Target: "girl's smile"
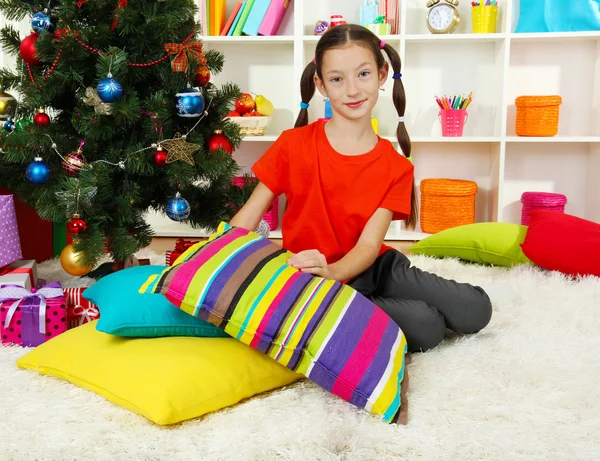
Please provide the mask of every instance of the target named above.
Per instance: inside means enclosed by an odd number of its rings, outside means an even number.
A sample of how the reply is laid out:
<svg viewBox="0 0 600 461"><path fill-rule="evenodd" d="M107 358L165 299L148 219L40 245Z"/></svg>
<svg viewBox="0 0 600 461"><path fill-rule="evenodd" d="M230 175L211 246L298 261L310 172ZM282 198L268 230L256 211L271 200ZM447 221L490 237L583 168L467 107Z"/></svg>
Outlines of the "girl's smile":
<svg viewBox="0 0 600 461"><path fill-rule="evenodd" d="M355 109L359 108L363 105L366 100L362 100L356 102L348 103L344 104L351 109Z"/></svg>

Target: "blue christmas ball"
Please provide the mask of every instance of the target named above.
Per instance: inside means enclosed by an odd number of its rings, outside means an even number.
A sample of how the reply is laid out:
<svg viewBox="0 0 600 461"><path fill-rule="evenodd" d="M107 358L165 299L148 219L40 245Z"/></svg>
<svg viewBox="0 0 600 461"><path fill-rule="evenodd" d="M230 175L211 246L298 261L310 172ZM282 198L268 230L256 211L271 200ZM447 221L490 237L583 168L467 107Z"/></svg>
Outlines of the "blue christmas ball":
<svg viewBox="0 0 600 461"><path fill-rule="evenodd" d="M97 89L97 93L99 97L103 102L107 103L111 103L116 101L120 99L123 95L123 88L120 82L114 78L110 75L106 78L101 80L98 85Z"/></svg>
<svg viewBox="0 0 600 461"><path fill-rule="evenodd" d="M16 127L14 122L11 120L9 120L4 122L3 127L5 131L10 132L14 131Z"/></svg>
<svg viewBox="0 0 600 461"><path fill-rule="evenodd" d="M187 88L176 94L176 106L177 112L180 117L191 118L199 117L204 113L205 105L204 97L200 91L192 88Z"/></svg>
<svg viewBox="0 0 600 461"><path fill-rule="evenodd" d="M49 166L44 162L43 162L41 157L36 157L33 162L29 164L26 170L26 176L28 180L34 184L43 184L47 182L50 178L51 170Z"/></svg>
<svg viewBox="0 0 600 461"><path fill-rule="evenodd" d="M45 30L53 34L55 27L49 15L41 12L37 12L33 17L31 23L31 27L36 33L41 34Z"/></svg>
<svg viewBox="0 0 600 461"><path fill-rule="evenodd" d="M190 213L190 207L189 203L185 198L181 197L179 191L174 198L170 199L168 203L167 202L166 213L169 218L174 221L181 222L185 220L189 217Z"/></svg>

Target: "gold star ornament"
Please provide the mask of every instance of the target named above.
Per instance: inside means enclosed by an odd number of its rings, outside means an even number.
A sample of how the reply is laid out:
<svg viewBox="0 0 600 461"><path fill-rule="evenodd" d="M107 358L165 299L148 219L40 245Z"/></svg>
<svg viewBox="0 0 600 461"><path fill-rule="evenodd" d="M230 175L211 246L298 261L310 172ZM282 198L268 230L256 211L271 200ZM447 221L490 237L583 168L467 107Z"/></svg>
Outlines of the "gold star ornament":
<svg viewBox="0 0 600 461"><path fill-rule="evenodd" d="M167 150L167 158L166 163L172 163L181 160L193 166L194 164L193 153L201 147L196 144L186 142L184 137L182 137L180 133L176 133L173 139L164 141L159 144Z"/></svg>

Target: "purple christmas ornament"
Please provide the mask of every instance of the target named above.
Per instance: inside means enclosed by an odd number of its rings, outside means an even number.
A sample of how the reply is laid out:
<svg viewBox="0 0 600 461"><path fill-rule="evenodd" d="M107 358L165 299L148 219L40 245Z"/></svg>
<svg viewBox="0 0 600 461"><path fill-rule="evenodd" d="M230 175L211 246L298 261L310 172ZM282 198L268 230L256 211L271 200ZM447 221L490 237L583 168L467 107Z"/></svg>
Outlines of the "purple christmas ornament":
<svg viewBox="0 0 600 461"><path fill-rule="evenodd" d="M330 24L326 21L324 21L318 20L315 26L315 35L323 35L327 30Z"/></svg>

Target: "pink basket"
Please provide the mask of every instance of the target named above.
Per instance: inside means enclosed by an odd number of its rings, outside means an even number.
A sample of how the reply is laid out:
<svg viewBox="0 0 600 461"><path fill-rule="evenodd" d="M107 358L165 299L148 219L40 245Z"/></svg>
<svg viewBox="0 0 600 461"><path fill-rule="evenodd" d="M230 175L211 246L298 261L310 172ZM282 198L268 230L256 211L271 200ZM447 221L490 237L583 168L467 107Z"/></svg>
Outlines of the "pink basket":
<svg viewBox="0 0 600 461"><path fill-rule="evenodd" d="M564 212L565 206L567 202L567 197L561 194L542 192L524 192L521 197L522 207L521 224L527 226L530 224L530 213L535 210L539 209L543 209L561 212Z"/></svg>
<svg viewBox="0 0 600 461"><path fill-rule="evenodd" d="M442 137L459 137L463 136L464 125L468 119L468 114L465 110L455 109L448 110L444 109L439 111L439 117L442 128Z"/></svg>
<svg viewBox="0 0 600 461"><path fill-rule="evenodd" d="M262 218L267 222L271 231L276 230L278 226L279 208L279 199L277 196L274 200ZM232 180L233 185L240 187L244 185L244 177L233 177Z"/></svg>

